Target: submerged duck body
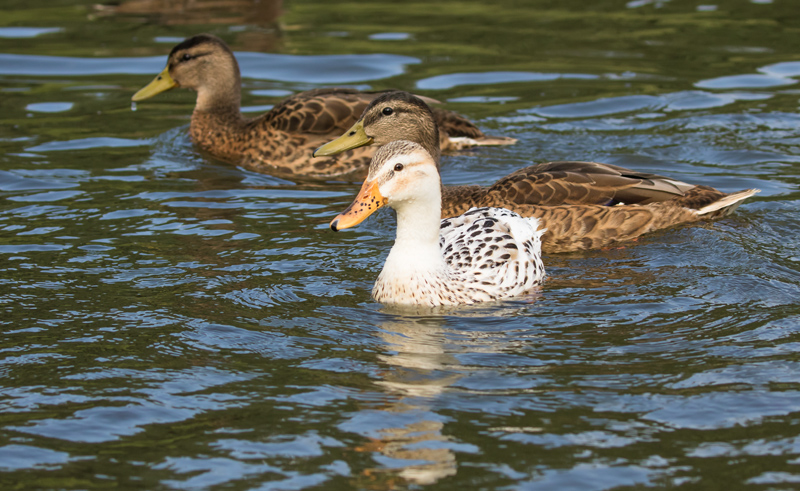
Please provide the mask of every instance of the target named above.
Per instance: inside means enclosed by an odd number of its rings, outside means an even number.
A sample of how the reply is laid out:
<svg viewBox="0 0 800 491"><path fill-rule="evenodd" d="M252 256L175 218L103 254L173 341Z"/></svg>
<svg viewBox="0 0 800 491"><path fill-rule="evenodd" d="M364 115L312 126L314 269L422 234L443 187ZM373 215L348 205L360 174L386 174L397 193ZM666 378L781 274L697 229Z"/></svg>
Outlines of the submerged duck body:
<svg viewBox="0 0 800 491"><path fill-rule="evenodd" d="M447 186L442 188L442 218L458 215L473 207L493 207L506 208L526 217L538 217L547 231L543 237L543 251L553 253L601 248L623 243L650 232L682 224L717 218L731 213L745 199L758 192L756 188L728 194L707 186L694 185L659 175L639 172L617 166L593 162L565 161L538 164L521 169L499 180L491 186ZM410 140L422 146L438 161L440 157L437 124L425 102L411 94L398 91L382 95L371 102L357 122L341 136L318 149L315 155L331 155L363 145L383 145L396 140Z"/></svg>
<svg viewBox="0 0 800 491"><path fill-rule="evenodd" d="M370 102L381 94L341 88L313 90L299 93L284 100L267 113L254 118L245 118L240 111L241 95L241 74L234 54L222 40L212 35L202 34L188 39L173 48L168 58L167 67L149 84L132 96L134 101L144 100L175 87L187 88L197 92L196 105L191 119L190 132L193 142L216 157L254 171L280 175L316 178L363 177L375 149L359 148L334 157L312 158L313 150L347 130L357 119ZM477 144L511 144L513 139L487 137L472 123L453 112L438 109L433 112L437 121L458 143L473 141Z"/></svg>
<svg viewBox="0 0 800 491"><path fill-rule="evenodd" d="M544 231L539 229L539 219L524 218L508 210L493 208L477 208L450 219L441 220L441 185L435 160L424 148L412 142L395 141L379 149L372 161L368 176L354 202L330 223L334 231L355 226L380 207L388 205L397 211L397 232L396 239L372 291L373 298L382 303L433 307L476 303L515 297L530 292L543 280L545 274L541 254L541 237Z"/></svg>

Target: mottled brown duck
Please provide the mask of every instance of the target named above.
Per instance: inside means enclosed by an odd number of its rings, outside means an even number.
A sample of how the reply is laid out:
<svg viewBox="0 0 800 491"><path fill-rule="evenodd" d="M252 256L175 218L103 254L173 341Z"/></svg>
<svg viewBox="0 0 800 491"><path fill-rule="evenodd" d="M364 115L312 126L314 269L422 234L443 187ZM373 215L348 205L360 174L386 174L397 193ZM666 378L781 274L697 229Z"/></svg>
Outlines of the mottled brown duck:
<svg viewBox="0 0 800 491"><path fill-rule="evenodd" d="M555 253L608 247L634 239L646 233L686 223L717 218L733 212L743 200L758 192L755 188L728 194L707 186L695 185L653 174L634 171L617 166L592 162L565 161L544 163L524 168L502 178L491 186L445 186L442 190L442 218L458 216L473 207L493 207L509 209L523 216L539 218L546 231L542 239L544 252ZM319 148L314 155L330 155L364 145L383 145L396 140L409 140L422 146L439 162L439 131L430 109L424 101L408 93L396 91L380 96L370 103L356 123L340 137Z"/></svg>
<svg viewBox="0 0 800 491"><path fill-rule="evenodd" d="M291 177L322 178L363 178L375 148L358 148L334 157L312 158L313 150L351 127L369 103L380 94L340 88L311 90L288 97L266 113L254 118L245 118L241 113L241 77L239 67L234 54L222 40L209 34L201 34L185 40L172 49L165 69L149 84L137 92L132 98L135 103L176 87L188 88L197 92L196 105L191 119L190 134L194 143L217 158L255 171ZM446 148L480 144L487 145L510 144L517 140L500 137L486 137L474 124L453 112L436 108L433 112L436 123L447 133L440 138Z"/></svg>

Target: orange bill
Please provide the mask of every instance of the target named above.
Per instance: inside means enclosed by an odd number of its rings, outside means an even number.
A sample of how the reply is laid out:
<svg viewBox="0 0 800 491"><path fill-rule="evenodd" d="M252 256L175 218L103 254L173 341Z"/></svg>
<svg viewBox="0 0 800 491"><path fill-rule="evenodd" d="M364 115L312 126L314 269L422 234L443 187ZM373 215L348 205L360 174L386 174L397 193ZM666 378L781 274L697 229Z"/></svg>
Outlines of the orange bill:
<svg viewBox="0 0 800 491"><path fill-rule="evenodd" d="M378 209L386 204L387 199L380 194L378 181L365 181L357 196L351 205L343 212L336 217L330 224L331 230L336 231L356 226Z"/></svg>

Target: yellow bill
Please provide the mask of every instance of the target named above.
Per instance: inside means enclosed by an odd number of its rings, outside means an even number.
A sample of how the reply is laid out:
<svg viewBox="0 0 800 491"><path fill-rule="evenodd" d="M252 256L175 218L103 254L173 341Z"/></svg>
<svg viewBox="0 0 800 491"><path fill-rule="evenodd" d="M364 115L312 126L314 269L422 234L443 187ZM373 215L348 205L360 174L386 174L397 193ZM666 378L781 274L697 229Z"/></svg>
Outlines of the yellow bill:
<svg viewBox="0 0 800 491"><path fill-rule="evenodd" d="M365 181L353 203L343 212L336 217L330 224L331 230L336 231L356 226L378 209L386 204L387 199L380 194L378 181Z"/></svg>
<svg viewBox="0 0 800 491"><path fill-rule="evenodd" d="M362 121L358 121L344 134L340 137L316 149L313 154L314 157L327 156L335 155L348 150L362 146L371 144L374 140L365 133Z"/></svg>
<svg viewBox="0 0 800 491"><path fill-rule="evenodd" d="M169 74L169 70L167 66L162 72L158 74L154 80L134 94L132 97L132 101L136 102L150 98L158 94L171 89L177 86L177 84Z"/></svg>

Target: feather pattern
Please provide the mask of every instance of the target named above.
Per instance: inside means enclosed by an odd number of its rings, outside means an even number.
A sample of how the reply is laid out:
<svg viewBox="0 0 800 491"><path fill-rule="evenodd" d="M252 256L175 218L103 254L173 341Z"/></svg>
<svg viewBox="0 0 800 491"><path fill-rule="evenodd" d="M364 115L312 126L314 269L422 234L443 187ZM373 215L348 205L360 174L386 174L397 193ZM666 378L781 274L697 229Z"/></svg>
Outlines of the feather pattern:
<svg viewBox="0 0 800 491"><path fill-rule="evenodd" d="M525 217L537 217L547 231L542 238L542 251L552 253L565 252L613 246L636 238L646 233L678 225L717 218L731 212L744 200L758 192L755 188L728 195L711 187L694 185L666 177L607 164L579 161L560 161L536 164L516 171L500 179L491 186L470 185L458 186L443 186L442 191L442 218L457 216L474 207L495 207L509 209ZM397 91L382 95L371 102L355 125L335 141L348 141L347 148L366 144L384 145L396 140L410 140L424 147L438 163L440 130L428 106L412 94ZM353 141L350 135L361 132L362 138Z"/></svg>
<svg viewBox="0 0 800 491"><path fill-rule="evenodd" d="M241 80L239 67L232 50L220 39L205 33L188 39L174 47L168 58L167 66L156 79L133 96L134 101L143 100L177 86L197 91L197 100L190 124L190 134L195 144L219 159L242 166L253 171L288 177L327 178L363 178L375 149L369 148L355 148L336 156L312 158L313 150L344 132L357 120L369 103L382 93L378 92L362 92L347 88L319 89L298 93L276 104L269 112L254 118L245 118L240 112ZM484 135L472 122L454 112L436 108L432 115L443 132L442 140L446 149L449 145L449 137L469 137L479 142ZM516 140L497 137L501 144L512 143Z"/></svg>
<svg viewBox="0 0 800 491"><path fill-rule="evenodd" d="M433 157L418 144L400 140L380 148L373 159L367 179L354 203L332 221L331 228L337 230L358 224L381 205L386 204L397 211L397 237L372 291L373 297L381 303L430 306L469 304L519 296L529 292L542 282L545 275L541 254L541 238L544 231L539 229L539 219L524 218L511 211L497 208L474 208L457 217L440 220L440 179Z"/></svg>

